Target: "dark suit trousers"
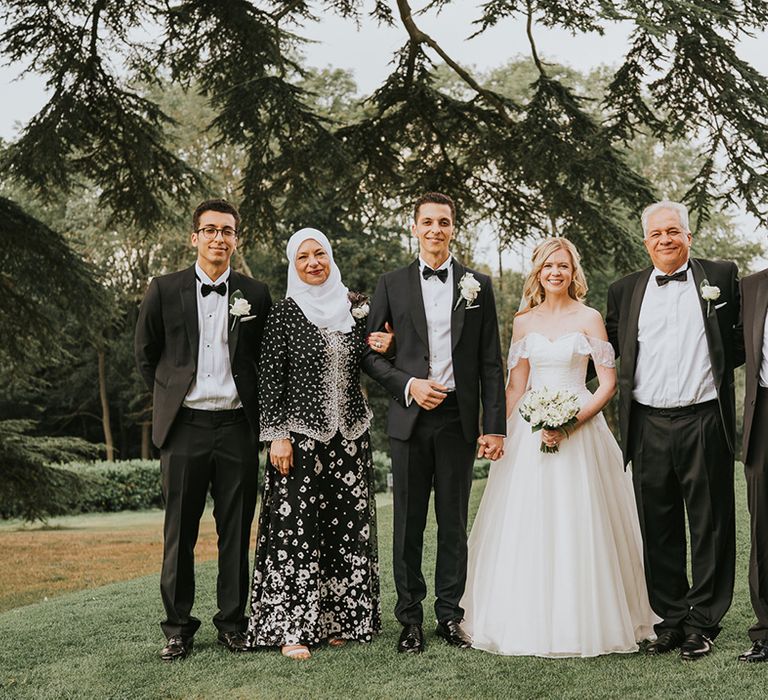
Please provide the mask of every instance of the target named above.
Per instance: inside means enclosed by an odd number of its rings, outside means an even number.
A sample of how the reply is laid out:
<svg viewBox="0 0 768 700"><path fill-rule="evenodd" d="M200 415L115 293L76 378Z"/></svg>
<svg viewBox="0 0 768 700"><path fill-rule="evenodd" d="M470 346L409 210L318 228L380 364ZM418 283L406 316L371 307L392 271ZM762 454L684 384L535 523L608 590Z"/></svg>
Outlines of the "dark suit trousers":
<svg viewBox="0 0 768 700"><path fill-rule="evenodd" d="M434 485L436 518L438 527L435 578L435 613L439 621L461 620L464 612L459 603L464 591L467 567L467 517L474 459L475 443L467 442L463 434L455 393L451 393L435 410L420 412L410 440L404 441L391 438L391 448L394 488L394 574L397 597L395 615L402 624L421 624L423 620L422 602L427 591L422 569L423 538L431 491Z"/></svg>
<svg viewBox="0 0 768 700"><path fill-rule="evenodd" d="M164 547L161 581L161 591L167 619L160 625L167 637L179 634L190 638L200 626L200 620L191 616L195 593L194 550L209 487L214 501L214 516L218 538L217 612L212 621L220 631L244 631L248 623L244 615L249 588L248 558L251 524L254 516L258 478L258 453L253 434L243 411L194 411L182 408L161 451L162 484L165 502Z"/></svg>
<svg viewBox="0 0 768 700"><path fill-rule="evenodd" d="M735 560L735 531L733 454L729 451L716 400L686 408L663 410L646 408L633 403L631 420L633 481L643 538L646 579L652 608L664 620L656 626L657 634L668 628L680 628L687 634L693 632L704 634L713 639L720 630L719 623L731 604L734 582ZM688 581L685 521L687 511L690 532L692 583Z"/></svg>
<svg viewBox="0 0 768 700"><path fill-rule="evenodd" d="M749 569L749 586L752 605L758 620L749 630L749 635L752 640L768 640L768 389L759 387L753 420L753 427L750 436L749 460L745 464L745 471L750 518L751 546Z"/></svg>

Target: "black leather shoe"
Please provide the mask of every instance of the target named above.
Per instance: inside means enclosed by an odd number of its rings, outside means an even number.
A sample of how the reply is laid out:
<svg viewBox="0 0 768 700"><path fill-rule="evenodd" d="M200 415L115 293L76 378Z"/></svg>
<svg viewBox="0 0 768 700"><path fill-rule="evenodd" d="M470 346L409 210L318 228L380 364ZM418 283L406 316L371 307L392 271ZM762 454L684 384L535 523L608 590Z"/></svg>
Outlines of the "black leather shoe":
<svg viewBox="0 0 768 700"><path fill-rule="evenodd" d="M679 647L684 640L684 636L681 630L675 629L667 629L660 633L657 639L646 646L645 653L649 655L658 655L668 653Z"/></svg>
<svg viewBox="0 0 768 700"><path fill-rule="evenodd" d="M409 625L404 625L398 642L397 649L398 653L410 653L417 654L423 652L425 648L425 644L422 626L414 623Z"/></svg>
<svg viewBox="0 0 768 700"><path fill-rule="evenodd" d="M217 638L217 642L227 648L231 652L242 652L250 650L247 645L245 633L238 631L233 632L219 632Z"/></svg>
<svg viewBox="0 0 768 700"><path fill-rule="evenodd" d="M754 641L751 649L739 655L738 660L742 662L751 663L768 662L768 639Z"/></svg>
<svg viewBox="0 0 768 700"><path fill-rule="evenodd" d="M449 644L461 648L470 648L472 644L472 640L461 627L458 621L454 620L449 620L442 622L438 622L436 629L436 634L445 640Z"/></svg>
<svg viewBox="0 0 768 700"><path fill-rule="evenodd" d="M169 662L186 658L191 653L193 646L193 638L186 639L180 635L176 635L169 638L165 647L160 652L161 660Z"/></svg>
<svg viewBox="0 0 768 700"><path fill-rule="evenodd" d="M705 635L698 633L691 633L686 636L680 648L680 657L684 660L696 660L709 654L713 647L713 642Z"/></svg>

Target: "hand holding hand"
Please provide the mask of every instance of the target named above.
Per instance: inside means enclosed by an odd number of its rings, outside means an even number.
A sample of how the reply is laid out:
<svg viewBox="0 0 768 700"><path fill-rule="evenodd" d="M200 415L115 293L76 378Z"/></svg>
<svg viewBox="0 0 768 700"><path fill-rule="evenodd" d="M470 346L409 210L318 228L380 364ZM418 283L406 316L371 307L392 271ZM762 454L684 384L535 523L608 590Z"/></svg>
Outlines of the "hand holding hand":
<svg viewBox="0 0 768 700"><path fill-rule="evenodd" d="M481 435L478 440L478 450L477 457L489 459L496 462L504 453L503 446L504 436L492 435Z"/></svg>
<svg viewBox="0 0 768 700"><path fill-rule="evenodd" d="M376 352L385 355L389 353L394 343L394 332L392 327L387 321L385 324L385 332L372 332L367 339L368 345Z"/></svg>
<svg viewBox="0 0 768 700"><path fill-rule="evenodd" d="M426 410L432 410L441 404L446 396L447 388L443 385L433 381L425 379L414 379L411 383L409 389L410 394L420 407Z"/></svg>
<svg viewBox="0 0 768 700"><path fill-rule="evenodd" d="M293 449L290 439L279 439L271 442L269 453L271 464L283 475L287 475L293 466Z"/></svg>

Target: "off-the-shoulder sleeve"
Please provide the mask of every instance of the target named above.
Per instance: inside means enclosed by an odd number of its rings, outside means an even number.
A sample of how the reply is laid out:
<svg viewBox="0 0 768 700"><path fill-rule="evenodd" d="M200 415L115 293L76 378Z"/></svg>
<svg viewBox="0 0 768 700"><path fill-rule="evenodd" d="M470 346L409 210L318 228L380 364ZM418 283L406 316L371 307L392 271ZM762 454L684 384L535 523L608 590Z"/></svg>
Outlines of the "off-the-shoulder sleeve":
<svg viewBox="0 0 768 700"><path fill-rule="evenodd" d="M615 354L613 348L609 342L590 336L579 334L577 337L576 351L584 355L591 355L595 364L611 368L615 367Z"/></svg>
<svg viewBox="0 0 768 700"><path fill-rule="evenodd" d="M526 336L524 338L516 342L511 343L507 360L507 369L511 370L519 363L520 359L527 359L529 355L528 348L527 350Z"/></svg>

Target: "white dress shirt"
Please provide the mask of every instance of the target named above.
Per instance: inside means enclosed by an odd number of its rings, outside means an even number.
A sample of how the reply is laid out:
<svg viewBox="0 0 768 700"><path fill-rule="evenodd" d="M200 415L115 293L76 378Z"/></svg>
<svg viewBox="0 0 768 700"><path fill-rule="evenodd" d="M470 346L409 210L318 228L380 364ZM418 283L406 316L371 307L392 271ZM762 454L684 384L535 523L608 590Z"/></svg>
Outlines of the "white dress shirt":
<svg viewBox="0 0 768 700"><path fill-rule="evenodd" d="M229 268L213 283L196 262L195 267L196 274L197 314L199 338L196 376L183 403L185 407L202 410L224 410L240 408L242 405L233 378L230 363L228 343L229 304L228 300L229 294L221 295L213 291L204 298L201 293L201 284L218 284L227 283L230 276Z"/></svg>
<svg viewBox="0 0 768 700"><path fill-rule="evenodd" d="M655 268L647 284L638 321L638 350L633 398L638 403L658 408L674 408L705 402L717 398L698 290L690 268L685 281L671 281L662 287L657 284L656 276L665 274ZM687 261L678 271L688 267Z"/></svg>
<svg viewBox="0 0 768 700"><path fill-rule="evenodd" d="M768 387L768 315L767 313L763 332L762 355L759 377L759 386L764 387Z"/></svg>
<svg viewBox="0 0 768 700"><path fill-rule="evenodd" d="M452 359L451 321L454 283L453 276L452 257L450 256L437 270L447 269L448 275L444 283L435 275L427 280L423 278L422 270L429 265L420 257L419 261L419 277L427 325L427 336L429 347L429 368L428 379L446 386L450 391L455 390L455 382ZM405 388L406 405L410 405L412 398L410 394L410 385L414 378L411 378Z"/></svg>

